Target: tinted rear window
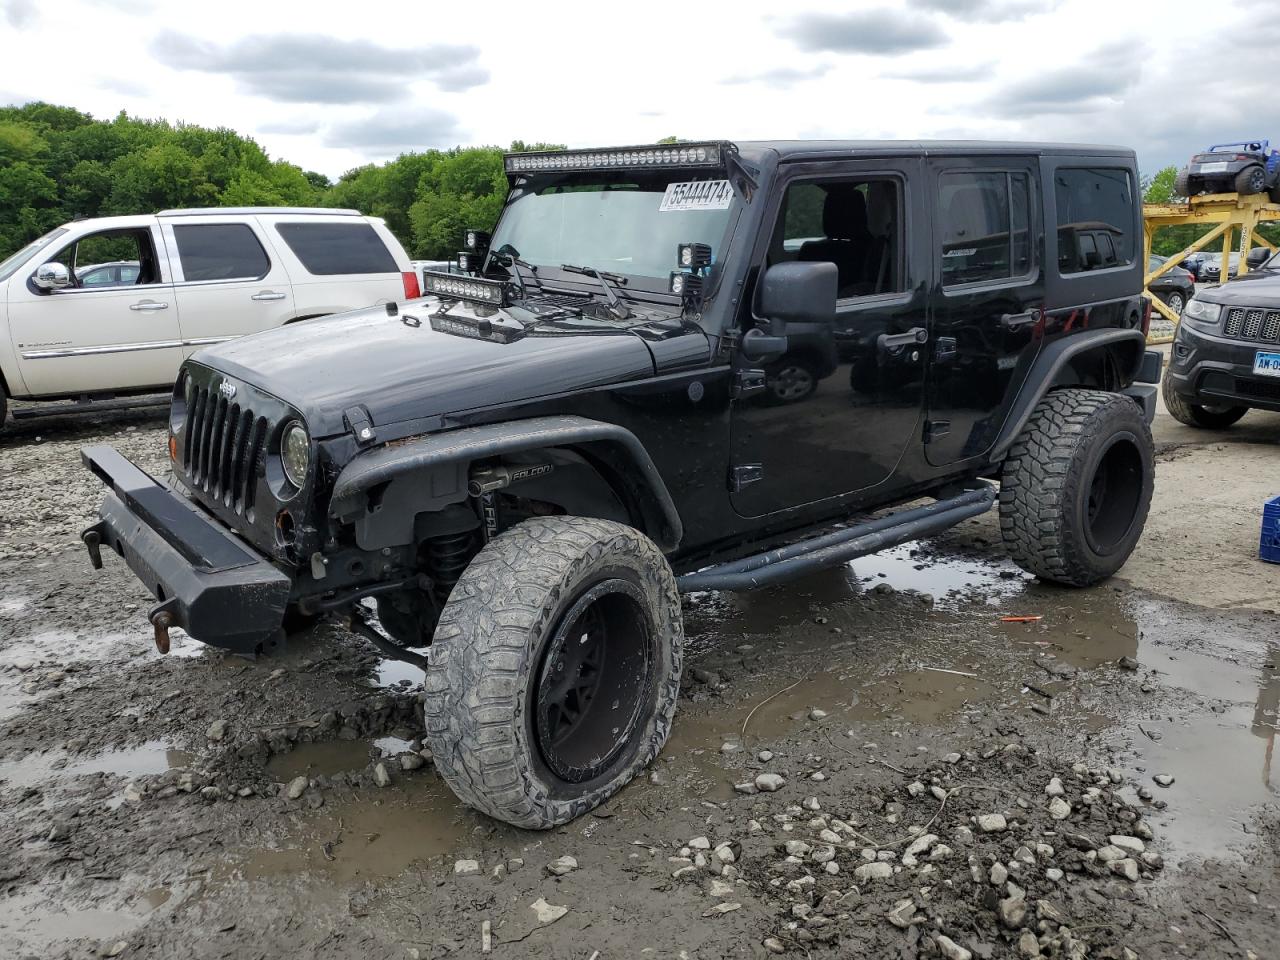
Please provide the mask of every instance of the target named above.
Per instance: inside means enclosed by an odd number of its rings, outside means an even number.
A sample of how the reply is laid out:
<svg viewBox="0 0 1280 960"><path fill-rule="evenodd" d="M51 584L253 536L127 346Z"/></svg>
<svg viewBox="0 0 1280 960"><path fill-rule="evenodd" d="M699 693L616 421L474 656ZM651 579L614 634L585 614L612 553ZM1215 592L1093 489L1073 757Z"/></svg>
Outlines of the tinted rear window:
<svg viewBox="0 0 1280 960"><path fill-rule="evenodd" d="M173 231L186 281L260 279L268 273L270 268L269 259L251 228L244 224L190 224L174 226Z"/></svg>
<svg viewBox="0 0 1280 960"><path fill-rule="evenodd" d="M1056 208L1059 244L1059 265L1062 273L1073 273L1128 264L1134 260L1136 246L1134 238L1135 200L1131 176L1127 168L1060 168L1055 175Z"/></svg>
<svg viewBox="0 0 1280 960"><path fill-rule="evenodd" d="M398 267L392 255L371 225L365 222L331 223L298 222L277 224L276 230L309 273L316 275L366 274L398 273Z"/></svg>

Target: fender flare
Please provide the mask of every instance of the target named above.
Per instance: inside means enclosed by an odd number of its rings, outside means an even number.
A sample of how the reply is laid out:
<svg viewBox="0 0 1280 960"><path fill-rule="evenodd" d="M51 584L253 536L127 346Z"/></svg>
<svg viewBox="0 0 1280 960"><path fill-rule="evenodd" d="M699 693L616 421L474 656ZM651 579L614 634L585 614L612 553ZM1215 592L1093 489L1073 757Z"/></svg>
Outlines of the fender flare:
<svg viewBox="0 0 1280 960"><path fill-rule="evenodd" d="M576 416L567 415L541 417L461 428L377 448L354 458L339 474L334 485L329 513L336 518L362 509L361 496L407 472L455 467L455 475L465 490L465 467L474 461L509 453L547 447L611 447L623 456L636 473L631 479L650 525L649 535L664 552L672 552L683 538L683 525L669 491L646 448L632 432L620 426Z"/></svg>
<svg viewBox="0 0 1280 960"><path fill-rule="evenodd" d="M1126 386L1136 378L1142 368L1146 346L1146 338L1140 329L1106 328L1063 337L1045 346L1035 360L1025 382L1037 384L1035 389L1021 392L989 456L994 463L1001 460L1020 434L1039 403L1058 383L1058 378L1074 359L1090 352L1123 346L1132 345L1134 356L1129 368L1121 371Z"/></svg>

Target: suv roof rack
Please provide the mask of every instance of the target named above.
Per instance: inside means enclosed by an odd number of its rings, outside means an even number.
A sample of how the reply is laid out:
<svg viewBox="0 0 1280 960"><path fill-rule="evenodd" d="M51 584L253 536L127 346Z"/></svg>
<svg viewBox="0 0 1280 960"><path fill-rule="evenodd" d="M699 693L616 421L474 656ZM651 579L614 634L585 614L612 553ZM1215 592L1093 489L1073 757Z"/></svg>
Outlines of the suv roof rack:
<svg viewBox="0 0 1280 960"><path fill-rule="evenodd" d="M206 215L244 215L267 214L313 215L361 216L359 210L339 208L329 208L265 206L263 207L224 207L171 209L159 211L155 216L162 217L176 217Z"/></svg>

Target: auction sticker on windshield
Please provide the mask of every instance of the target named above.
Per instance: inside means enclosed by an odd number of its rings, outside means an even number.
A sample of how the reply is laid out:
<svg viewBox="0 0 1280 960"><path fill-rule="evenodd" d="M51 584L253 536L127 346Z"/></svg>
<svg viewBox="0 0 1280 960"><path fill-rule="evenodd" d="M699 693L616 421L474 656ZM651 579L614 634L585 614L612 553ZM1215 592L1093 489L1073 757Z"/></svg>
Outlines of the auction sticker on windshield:
<svg viewBox="0 0 1280 960"><path fill-rule="evenodd" d="M729 208L733 194L732 188L728 180L714 180L670 183L667 187L660 208L660 212L710 210L725 210Z"/></svg>
<svg viewBox="0 0 1280 960"><path fill-rule="evenodd" d="M1254 369L1255 374L1274 377L1280 377L1280 353L1258 351L1255 356Z"/></svg>

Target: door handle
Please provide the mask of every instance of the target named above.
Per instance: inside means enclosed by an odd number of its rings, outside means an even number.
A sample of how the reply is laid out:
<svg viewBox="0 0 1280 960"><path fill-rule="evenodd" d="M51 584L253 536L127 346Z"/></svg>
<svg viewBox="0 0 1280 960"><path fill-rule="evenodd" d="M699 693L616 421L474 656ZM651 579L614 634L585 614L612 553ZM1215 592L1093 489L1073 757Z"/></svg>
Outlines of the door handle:
<svg viewBox="0 0 1280 960"><path fill-rule="evenodd" d="M1015 331L1023 327L1037 323L1040 315L1038 311L1031 311L1017 314L1005 314L1001 316L1001 324L1006 331Z"/></svg>
<svg viewBox="0 0 1280 960"><path fill-rule="evenodd" d="M285 299L287 295L281 292L264 291L250 296L253 301L276 301Z"/></svg>
<svg viewBox="0 0 1280 960"><path fill-rule="evenodd" d="M130 309L134 311L154 311L168 309L168 302L159 302L151 300L145 300L130 305Z"/></svg>
<svg viewBox="0 0 1280 960"><path fill-rule="evenodd" d="M903 333L899 334L880 334L877 339L877 345L882 350L888 350L928 342L928 332L926 328L920 327L914 327Z"/></svg>

